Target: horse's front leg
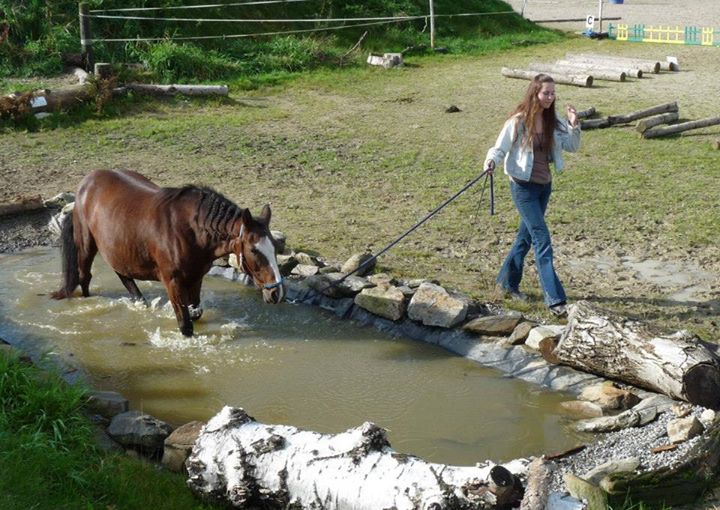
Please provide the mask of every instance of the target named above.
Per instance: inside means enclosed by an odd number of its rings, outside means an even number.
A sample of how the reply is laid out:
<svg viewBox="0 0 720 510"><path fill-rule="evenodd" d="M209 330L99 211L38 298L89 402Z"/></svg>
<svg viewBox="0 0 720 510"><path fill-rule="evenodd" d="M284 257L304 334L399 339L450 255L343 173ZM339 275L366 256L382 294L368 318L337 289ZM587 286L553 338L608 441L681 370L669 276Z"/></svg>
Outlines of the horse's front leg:
<svg viewBox="0 0 720 510"><path fill-rule="evenodd" d="M126 277L117 272L115 272L125 287L131 295L133 300L141 302L147 307L147 302L145 298L142 293L137 286L134 280L131 278Z"/></svg>
<svg viewBox="0 0 720 510"><path fill-rule="evenodd" d="M173 276L167 277L162 276L161 279L165 286L168 294L169 299L173 307L180 331L185 336L193 336L193 326L189 310L185 298L187 291L184 285L180 282L178 278Z"/></svg>
<svg viewBox="0 0 720 510"><path fill-rule="evenodd" d="M200 303L200 298L202 282L202 277L198 281L190 285L188 291L189 304L188 308L191 320L195 321L200 319L203 313L203 309Z"/></svg>

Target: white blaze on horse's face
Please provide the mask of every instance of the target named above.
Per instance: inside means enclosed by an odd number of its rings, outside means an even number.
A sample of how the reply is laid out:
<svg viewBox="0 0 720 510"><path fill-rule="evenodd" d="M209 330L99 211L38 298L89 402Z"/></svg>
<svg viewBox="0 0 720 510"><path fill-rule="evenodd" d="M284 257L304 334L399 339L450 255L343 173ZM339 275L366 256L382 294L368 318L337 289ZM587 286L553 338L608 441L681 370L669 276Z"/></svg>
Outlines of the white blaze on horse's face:
<svg viewBox="0 0 720 510"><path fill-rule="evenodd" d="M274 283L280 283L278 286L272 289L263 289L263 296L266 302L271 302L278 303L282 301L284 297L285 291L284 285L282 283L282 277L277 262L275 247L271 240L268 236L263 236L258 243L256 243L254 247L259 253L263 255L268 262L273 272L275 280Z"/></svg>

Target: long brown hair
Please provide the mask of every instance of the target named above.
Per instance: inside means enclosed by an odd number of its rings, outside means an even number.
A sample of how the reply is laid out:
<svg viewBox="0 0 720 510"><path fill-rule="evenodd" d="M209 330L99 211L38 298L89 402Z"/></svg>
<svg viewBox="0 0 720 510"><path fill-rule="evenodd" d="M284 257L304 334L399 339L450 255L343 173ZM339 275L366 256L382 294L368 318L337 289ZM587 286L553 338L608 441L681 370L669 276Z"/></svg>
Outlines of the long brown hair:
<svg viewBox="0 0 720 510"><path fill-rule="evenodd" d="M542 115L543 134L542 145L544 150L549 153L552 149L554 140L553 133L559 124L557 118L555 108L555 99L548 109L543 108L538 98L539 93L544 83L555 83L553 78L549 75L542 73L535 76L528 86L522 102L518 104L510 116L511 117L518 115L525 126L525 137L522 141L523 146L532 147L533 141L535 134L535 122L538 114ZM519 122L516 126L515 139L518 138Z"/></svg>

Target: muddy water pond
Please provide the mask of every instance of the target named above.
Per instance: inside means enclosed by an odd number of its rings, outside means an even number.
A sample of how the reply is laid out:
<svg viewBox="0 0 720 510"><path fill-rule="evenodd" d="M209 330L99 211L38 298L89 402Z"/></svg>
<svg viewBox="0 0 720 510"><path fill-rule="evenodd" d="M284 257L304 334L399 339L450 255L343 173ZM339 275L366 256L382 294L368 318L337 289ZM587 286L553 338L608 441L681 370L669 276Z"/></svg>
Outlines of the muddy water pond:
<svg viewBox="0 0 720 510"><path fill-rule="evenodd" d="M338 432L370 420L388 429L393 448L438 462L468 465L488 458L499 461L571 447L582 441L559 410L559 403L571 397L515 380L434 346L410 340L390 337L371 328L363 328L316 308L285 303L277 306L263 304L255 290L213 276L205 279L202 296L205 313L191 339L180 335L163 287L156 283L138 283L150 304L149 308L132 303L117 277L100 258L96 259L90 297L53 302L46 294L60 285L59 251L45 248L0 256L0 336L33 354L46 353L81 371L95 389L119 391L131 401L131 408L145 411L176 426L193 419L206 420L227 404L244 408L259 421L291 425L323 432Z"/></svg>

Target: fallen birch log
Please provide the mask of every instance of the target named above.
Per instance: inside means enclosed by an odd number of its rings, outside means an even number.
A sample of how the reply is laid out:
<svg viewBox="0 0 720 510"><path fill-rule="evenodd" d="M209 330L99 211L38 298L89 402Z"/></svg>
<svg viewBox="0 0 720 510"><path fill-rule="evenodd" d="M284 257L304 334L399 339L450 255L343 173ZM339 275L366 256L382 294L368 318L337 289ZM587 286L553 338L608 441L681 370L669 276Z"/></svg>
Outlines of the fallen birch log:
<svg viewBox="0 0 720 510"><path fill-rule="evenodd" d="M627 66L622 63L604 62L586 62L564 59L555 61L555 66L585 69L589 72L594 69L603 70L611 70L624 73L627 77L636 78L643 78L643 71L640 69Z"/></svg>
<svg viewBox="0 0 720 510"><path fill-rule="evenodd" d="M627 81L625 72L617 72L613 70L593 68L592 67L582 68L567 66L562 66L550 64L534 63L530 63L527 69L538 72L544 72L553 76L557 74L587 74L592 76L594 80L612 81L621 82Z"/></svg>
<svg viewBox="0 0 720 510"><path fill-rule="evenodd" d="M38 210L44 208L44 204L41 196L37 195L38 196L26 197L20 198L13 202L5 203L0 204L0 216L5 216L25 212Z"/></svg>
<svg viewBox="0 0 720 510"><path fill-rule="evenodd" d="M608 116L608 120L611 125L622 124L628 123L643 118L648 117L662 113L671 112L678 112L679 109L676 101L633 112L623 115Z"/></svg>
<svg viewBox="0 0 720 510"><path fill-rule="evenodd" d="M95 99L97 93L97 89L94 83L89 82L85 82L59 89L48 90L48 89L36 91L31 102L32 109L32 113L47 112L52 112L71 109L81 104Z"/></svg>
<svg viewBox="0 0 720 510"><path fill-rule="evenodd" d="M400 454L390 448L383 429L369 422L361 426L336 435L299 430L292 426L260 424L240 408L226 407L203 428L186 463L189 488L202 497L238 508L293 509L320 508L327 510L337 509L374 510L385 508L406 509L482 509L519 503L521 496L516 488L520 481L516 475L526 470L528 461L515 461L507 465L517 473L498 465L463 467L429 463L412 456Z"/></svg>
<svg viewBox="0 0 720 510"><path fill-rule="evenodd" d="M643 138L651 138L670 135L690 130L717 125L720 124L720 117L713 117L704 119L676 124L670 126L653 128L642 133Z"/></svg>
<svg viewBox="0 0 720 510"><path fill-rule="evenodd" d="M696 404L715 409L720 409L720 360L693 335L686 331L680 331L670 335L656 335L645 325L594 307L584 300L571 306L567 325L553 354L561 363L591 373L618 380Z"/></svg>
<svg viewBox="0 0 720 510"><path fill-rule="evenodd" d="M174 95L179 94L193 96L211 95L224 96L228 96L228 87L224 85L181 85L179 84L167 85L145 84L135 83L125 84L125 88L141 94L166 95Z"/></svg>
<svg viewBox="0 0 720 510"><path fill-rule="evenodd" d="M678 112L670 112L639 120L636 126L636 130L641 133L643 133L649 129L662 124L666 124L677 121L679 117Z"/></svg>
<svg viewBox="0 0 720 510"><path fill-rule="evenodd" d="M582 87L591 87L593 82L593 77L586 74L582 75L553 74L553 80L557 83L572 85ZM503 67L501 71L502 75L508 77L528 80L532 80L539 72L520 69L513 69Z"/></svg>
<svg viewBox="0 0 720 510"><path fill-rule="evenodd" d="M661 69L669 70L670 66L667 62L663 63L653 60L632 58L610 55L587 53L582 53L578 54L572 53L566 53L566 59L575 61L592 63L596 62L605 63L621 63L626 66L637 68L645 72L655 74L659 73Z"/></svg>

